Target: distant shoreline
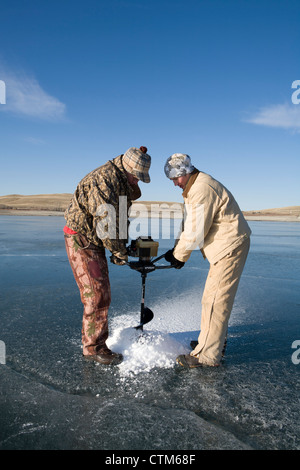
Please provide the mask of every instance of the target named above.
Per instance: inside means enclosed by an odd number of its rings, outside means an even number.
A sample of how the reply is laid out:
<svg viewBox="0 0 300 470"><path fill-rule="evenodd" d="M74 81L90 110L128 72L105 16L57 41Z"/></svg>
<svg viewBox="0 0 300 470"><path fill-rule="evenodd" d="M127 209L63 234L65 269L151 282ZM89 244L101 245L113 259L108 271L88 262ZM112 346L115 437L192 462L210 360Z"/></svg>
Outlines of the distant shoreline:
<svg viewBox="0 0 300 470"><path fill-rule="evenodd" d="M8 209L0 209L0 215L13 216L45 216L52 217L54 216L63 217L65 211L40 210L36 210ZM244 213L245 219L248 221L263 221L286 222L300 222L300 217L292 215L267 215L263 214L251 215ZM166 214L161 214L159 215L154 213L151 218L166 218L169 216ZM175 214L174 217L171 213L171 218L181 218L181 216ZM140 217L147 217L146 213L140 215Z"/></svg>
<svg viewBox="0 0 300 470"><path fill-rule="evenodd" d="M21 195L15 194L4 196L0 196L0 215L19 216L63 216L65 211L69 204L73 195L69 193L59 193L55 194ZM177 219L182 219L183 215L183 203L176 202L156 201L134 201L129 214L133 218L139 217L142 218L159 218L164 219L168 218ZM247 211L242 211L247 221L270 221L293 222L300 222L300 206L289 206L287 207Z"/></svg>
<svg viewBox="0 0 300 470"><path fill-rule="evenodd" d="M295 222L299 223L300 222L300 218L299 217L291 216L273 215L267 216L268 215L254 216L250 216L244 215L246 220L249 221L265 221L284 222Z"/></svg>

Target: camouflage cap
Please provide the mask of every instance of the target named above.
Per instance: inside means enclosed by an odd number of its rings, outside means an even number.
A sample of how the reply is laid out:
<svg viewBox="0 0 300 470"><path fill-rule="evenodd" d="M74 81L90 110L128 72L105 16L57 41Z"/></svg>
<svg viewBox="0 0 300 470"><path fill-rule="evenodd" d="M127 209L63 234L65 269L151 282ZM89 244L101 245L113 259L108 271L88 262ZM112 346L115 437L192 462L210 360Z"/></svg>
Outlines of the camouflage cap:
<svg viewBox="0 0 300 470"><path fill-rule="evenodd" d="M134 148L136 147L131 147L124 153L122 162L124 167L126 171L134 176L139 180L145 183L150 183L149 169L151 164L151 157L147 153L147 147Z"/></svg>
<svg viewBox="0 0 300 470"><path fill-rule="evenodd" d="M170 179L176 178L190 173L194 170L194 166L191 163L191 159L187 154L176 153L167 159L164 169L166 176Z"/></svg>

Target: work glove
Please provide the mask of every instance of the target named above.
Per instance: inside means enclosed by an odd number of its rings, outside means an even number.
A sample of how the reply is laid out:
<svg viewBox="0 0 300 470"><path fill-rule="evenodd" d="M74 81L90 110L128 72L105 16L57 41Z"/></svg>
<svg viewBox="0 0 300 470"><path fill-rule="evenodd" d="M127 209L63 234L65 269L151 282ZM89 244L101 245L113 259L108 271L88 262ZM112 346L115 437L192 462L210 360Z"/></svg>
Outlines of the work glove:
<svg viewBox="0 0 300 470"><path fill-rule="evenodd" d="M164 257L166 261L170 262L172 267L173 267L176 269L181 269L184 265L185 263L180 261L175 258L173 254L174 248L165 253Z"/></svg>
<svg viewBox="0 0 300 470"><path fill-rule="evenodd" d="M127 261L128 260L119 258L113 254L110 257L110 261L114 264L119 265L117 266L125 265Z"/></svg>

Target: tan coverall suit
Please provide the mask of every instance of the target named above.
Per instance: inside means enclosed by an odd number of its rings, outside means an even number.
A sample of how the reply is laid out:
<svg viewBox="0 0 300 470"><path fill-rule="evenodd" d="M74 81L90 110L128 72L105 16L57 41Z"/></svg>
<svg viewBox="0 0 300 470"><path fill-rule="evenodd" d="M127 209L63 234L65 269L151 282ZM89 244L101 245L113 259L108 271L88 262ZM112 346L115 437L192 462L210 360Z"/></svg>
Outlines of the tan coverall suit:
<svg viewBox="0 0 300 470"><path fill-rule="evenodd" d="M217 366L220 362L229 320L238 286L250 246L250 237L251 231L237 203L232 195L224 186L209 175L195 169L192 173L183 192L183 196L187 213L183 230L177 242L173 253L174 257L180 261L185 262L189 259L191 252L199 246L204 257L208 259L210 267L205 286L202 299L201 328L197 346L190 354L198 358L199 362ZM195 220L202 213L202 224ZM195 234L187 231L186 226L193 229ZM202 212L196 209L202 208Z"/></svg>

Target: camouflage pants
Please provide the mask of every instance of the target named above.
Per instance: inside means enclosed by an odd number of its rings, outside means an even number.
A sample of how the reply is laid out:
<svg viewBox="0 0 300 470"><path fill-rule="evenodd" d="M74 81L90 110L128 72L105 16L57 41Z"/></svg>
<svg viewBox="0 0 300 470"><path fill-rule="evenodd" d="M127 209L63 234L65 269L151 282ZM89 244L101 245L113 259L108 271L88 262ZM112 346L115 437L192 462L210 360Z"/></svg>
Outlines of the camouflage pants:
<svg viewBox="0 0 300 470"><path fill-rule="evenodd" d="M111 300L111 294L107 262L104 248L102 249L91 243L83 235L78 234L74 235L65 235L65 241L68 258L77 284L79 289L81 298L84 308L83 312L82 333L83 355L92 355L106 348L106 341L108 337L108 312Z"/></svg>

